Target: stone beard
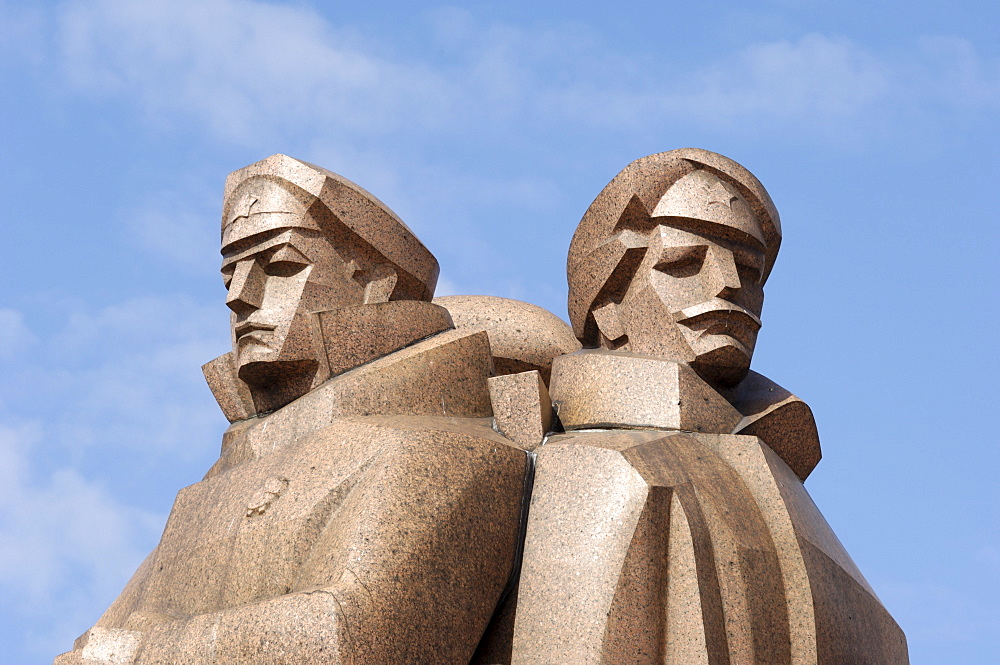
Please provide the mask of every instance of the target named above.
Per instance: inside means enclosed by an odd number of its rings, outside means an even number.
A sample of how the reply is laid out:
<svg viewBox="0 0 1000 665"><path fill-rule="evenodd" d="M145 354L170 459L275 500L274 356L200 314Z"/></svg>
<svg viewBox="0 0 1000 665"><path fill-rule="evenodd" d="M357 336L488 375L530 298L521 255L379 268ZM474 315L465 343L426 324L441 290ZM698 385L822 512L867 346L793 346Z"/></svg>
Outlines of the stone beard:
<svg viewBox="0 0 1000 665"><path fill-rule="evenodd" d="M684 149L644 157L627 166L597 197L577 227L567 258L571 328L554 315L528 303L487 296L433 297L438 261L386 205L339 174L277 154L232 173L226 181L222 217L222 271L233 349L202 367L229 425L219 458L202 481L180 490L159 544L108 610L54 665L315 663L521 665L597 664L902 665L908 662L905 638L821 515L802 484L821 458L815 421L804 401L749 368L761 323L764 287L782 239L778 212L760 181L733 160L704 150Z"/></svg>

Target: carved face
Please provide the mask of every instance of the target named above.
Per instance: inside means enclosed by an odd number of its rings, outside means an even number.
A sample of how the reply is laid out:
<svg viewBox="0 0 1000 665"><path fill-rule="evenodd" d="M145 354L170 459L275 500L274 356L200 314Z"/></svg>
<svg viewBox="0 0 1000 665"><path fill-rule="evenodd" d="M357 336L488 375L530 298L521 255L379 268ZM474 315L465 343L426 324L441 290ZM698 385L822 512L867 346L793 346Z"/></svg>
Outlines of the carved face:
<svg viewBox="0 0 1000 665"><path fill-rule="evenodd" d="M678 180L664 193L649 216L642 219L645 238L626 241L635 248L644 247L640 264L630 269L626 254L608 282L621 296L596 303L590 308L600 333L599 345L688 363L716 387L732 386L746 376L755 345L763 302L762 277L765 268L764 235L760 219L735 186L706 171L696 170ZM630 220L624 214L618 225Z"/></svg>
<svg viewBox="0 0 1000 665"><path fill-rule="evenodd" d="M687 362L712 383L723 386L736 384L747 373L756 341L763 301L761 278L764 262L764 253L755 246L738 240L723 227L715 227L719 232L707 232L704 225L696 224L697 230L679 228L685 220L673 218L670 226L661 223L650 232L647 250L621 302L614 310L615 333L606 337L620 336L629 351ZM609 328L606 312L594 311L603 331Z"/></svg>
<svg viewBox="0 0 1000 665"><path fill-rule="evenodd" d="M311 313L364 302L366 289L354 277L356 266L353 261L345 261L327 238L312 230L300 228L270 230L245 238L226 247L222 269L223 278L228 290L227 305L231 310L231 330L239 377L251 385L268 383L281 378L282 373L308 371L315 368L317 353L312 328Z"/></svg>
<svg viewBox="0 0 1000 665"><path fill-rule="evenodd" d="M723 236L659 225L651 233L647 253L621 304L622 316L631 324L625 326L631 352L665 356L688 361L711 380L724 384L736 382L744 376L749 367L759 328L763 297L761 278L765 255L757 248Z"/></svg>

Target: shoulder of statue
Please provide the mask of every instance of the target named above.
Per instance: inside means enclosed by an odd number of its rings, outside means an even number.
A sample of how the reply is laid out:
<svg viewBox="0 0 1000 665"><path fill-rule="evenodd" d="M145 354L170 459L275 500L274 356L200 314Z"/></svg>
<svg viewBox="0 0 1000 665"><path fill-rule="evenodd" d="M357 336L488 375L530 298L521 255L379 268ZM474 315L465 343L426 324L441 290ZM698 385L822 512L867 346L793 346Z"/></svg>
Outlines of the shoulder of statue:
<svg viewBox="0 0 1000 665"><path fill-rule="evenodd" d="M792 470L803 482L822 457L817 427L810 407L801 399L761 374L751 371L734 390L732 404L744 416L733 433L756 436L766 443Z"/></svg>
<svg viewBox="0 0 1000 665"><path fill-rule="evenodd" d="M428 302L403 300L353 306L313 313L310 320L313 330L312 340L319 368L305 392L300 392L282 401L282 407L291 401L356 367L370 363L453 327L453 323L446 309ZM203 365L202 370L212 392L225 416L232 424L258 415L260 400L255 401L250 387L238 377L234 352L229 352Z"/></svg>

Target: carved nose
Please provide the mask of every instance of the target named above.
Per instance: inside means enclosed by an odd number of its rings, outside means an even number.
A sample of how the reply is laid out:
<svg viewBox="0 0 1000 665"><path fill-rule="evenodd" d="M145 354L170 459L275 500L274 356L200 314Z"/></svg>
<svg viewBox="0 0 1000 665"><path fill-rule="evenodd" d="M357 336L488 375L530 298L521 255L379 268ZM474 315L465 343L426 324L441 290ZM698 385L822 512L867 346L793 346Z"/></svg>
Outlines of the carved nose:
<svg viewBox="0 0 1000 665"><path fill-rule="evenodd" d="M265 273L256 260L247 259L237 263L230 285L226 303L229 308L239 316L246 316L261 308L263 302L264 288L266 277Z"/></svg>
<svg viewBox="0 0 1000 665"><path fill-rule="evenodd" d="M703 270L705 275L707 291L706 296L712 298L730 299L740 290L742 285L737 271L734 257L732 251L719 247L708 247Z"/></svg>

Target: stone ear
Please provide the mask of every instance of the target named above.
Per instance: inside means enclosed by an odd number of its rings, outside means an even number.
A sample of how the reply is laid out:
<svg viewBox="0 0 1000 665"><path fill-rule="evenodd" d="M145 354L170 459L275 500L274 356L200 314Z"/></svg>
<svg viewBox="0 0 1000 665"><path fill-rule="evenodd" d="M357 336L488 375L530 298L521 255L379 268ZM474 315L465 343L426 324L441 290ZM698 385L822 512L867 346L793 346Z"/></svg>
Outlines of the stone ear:
<svg viewBox="0 0 1000 665"><path fill-rule="evenodd" d="M612 301L610 301L600 306L596 307L591 311L601 335L613 343L625 336L625 332L618 309L618 305Z"/></svg>
<svg viewBox="0 0 1000 665"><path fill-rule="evenodd" d="M381 264L366 272L367 282L364 293L364 304L372 304L386 302L390 300L398 280L398 276L394 266L390 264Z"/></svg>

